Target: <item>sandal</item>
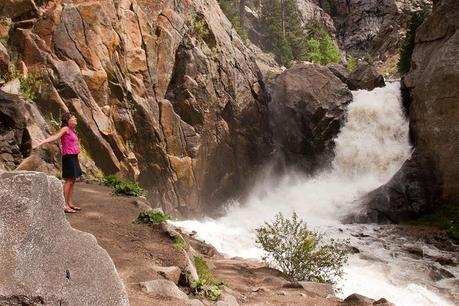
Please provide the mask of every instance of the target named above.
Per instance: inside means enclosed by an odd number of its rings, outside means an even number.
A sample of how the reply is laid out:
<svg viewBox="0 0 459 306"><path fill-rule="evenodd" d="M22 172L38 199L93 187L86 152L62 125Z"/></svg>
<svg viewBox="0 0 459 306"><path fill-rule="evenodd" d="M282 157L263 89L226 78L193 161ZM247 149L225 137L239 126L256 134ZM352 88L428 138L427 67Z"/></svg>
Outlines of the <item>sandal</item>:
<svg viewBox="0 0 459 306"><path fill-rule="evenodd" d="M82 209L80 207L74 206L69 206L71 210L72 209L76 211L80 211Z"/></svg>
<svg viewBox="0 0 459 306"><path fill-rule="evenodd" d="M64 212L67 213L76 213L77 211L71 208L64 208Z"/></svg>

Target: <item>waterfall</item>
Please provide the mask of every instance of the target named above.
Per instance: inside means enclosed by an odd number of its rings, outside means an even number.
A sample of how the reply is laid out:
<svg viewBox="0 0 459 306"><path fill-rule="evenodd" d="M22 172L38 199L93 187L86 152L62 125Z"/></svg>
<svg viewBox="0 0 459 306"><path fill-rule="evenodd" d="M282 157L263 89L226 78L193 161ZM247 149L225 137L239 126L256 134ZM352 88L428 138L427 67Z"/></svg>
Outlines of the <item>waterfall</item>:
<svg viewBox="0 0 459 306"><path fill-rule="evenodd" d="M271 221L276 213L280 212L289 217L294 210L310 227L333 232L339 227L345 228L338 220L358 205L361 197L388 181L410 155L411 150L408 133L408 123L403 113L400 91L400 86L398 82L370 91L361 90L353 92L353 102L349 103L346 121L335 141L335 157L330 168L310 177L303 174L294 173L278 178L265 179L256 186L245 203L233 203L227 207L227 215L218 219L209 219L197 221L192 220L173 222L178 226L197 231L198 237L213 245L222 253L233 256L260 258L262 252L255 245L255 235L253 229L266 221ZM388 288L397 288L385 280L378 268L368 268L374 275L365 275L361 267L371 264L351 258L350 265L346 270L349 274L343 290L370 295L374 291L375 295L380 294L379 288L384 284ZM441 300L432 298L409 300L413 293L399 288L400 299L392 295L385 297L401 305L429 305L434 302L441 306ZM368 288L363 288L363 284L358 283L359 274L364 275L363 282L369 284ZM379 282L373 278L376 274Z"/></svg>

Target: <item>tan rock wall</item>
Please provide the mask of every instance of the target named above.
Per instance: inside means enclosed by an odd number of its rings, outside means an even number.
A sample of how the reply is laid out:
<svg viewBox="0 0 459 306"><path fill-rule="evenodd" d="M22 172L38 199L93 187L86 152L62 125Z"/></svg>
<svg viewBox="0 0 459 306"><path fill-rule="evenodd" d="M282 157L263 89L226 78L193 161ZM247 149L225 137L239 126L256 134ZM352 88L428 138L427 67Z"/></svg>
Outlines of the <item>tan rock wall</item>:
<svg viewBox="0 0 459 306"><path fill-rule="evenodd" d="M29 0L36 8L35 17L27 22L20 21L24 13L3 9L3 13L16 18L9 39L12 61L19 63L23 61L29 70L41 72L43 83L37 103L42 113L58 115L59 111L71 110L77 114L81 140L96 163L106 174L119 173L138 181L147 188L149 197L155 205L161 205L171 213L182 214L199 213L241 193L245 189L271 149L271 143L267 115L268 98L258 67L215 1L92 1L45 1L38 5ZM10 7L14 1L8 0Z"/></svg>

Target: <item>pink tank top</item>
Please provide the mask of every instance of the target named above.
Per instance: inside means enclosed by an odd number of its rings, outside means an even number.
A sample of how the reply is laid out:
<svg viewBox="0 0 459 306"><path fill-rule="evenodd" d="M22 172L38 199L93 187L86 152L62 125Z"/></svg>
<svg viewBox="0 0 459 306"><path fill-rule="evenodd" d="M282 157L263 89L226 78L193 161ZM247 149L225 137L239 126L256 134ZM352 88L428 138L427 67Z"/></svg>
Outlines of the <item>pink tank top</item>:
<svg viewBox="0 0 459 306"><path fill-rule="evenodd" d="M68 133L65 133L61 138L61 145L62 155L67 155L78 154L80 153L80 149L79 145L78 138L73 129L69 127Z"/></svg>

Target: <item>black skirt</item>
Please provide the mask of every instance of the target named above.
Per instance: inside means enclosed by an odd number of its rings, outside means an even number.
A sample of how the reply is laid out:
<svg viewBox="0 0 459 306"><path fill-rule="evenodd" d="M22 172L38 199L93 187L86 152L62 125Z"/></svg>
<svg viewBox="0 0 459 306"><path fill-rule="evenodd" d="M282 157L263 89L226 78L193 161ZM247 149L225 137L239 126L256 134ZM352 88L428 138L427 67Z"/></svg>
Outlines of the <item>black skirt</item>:
<svg viewBox="0 0 459 306"><path fill-rule="evenodd" d="M73 178L80 177L82 174L78 159L78 154L74 154L70 155L63 155L62 158L62 177L65 178Z"/></svg>

